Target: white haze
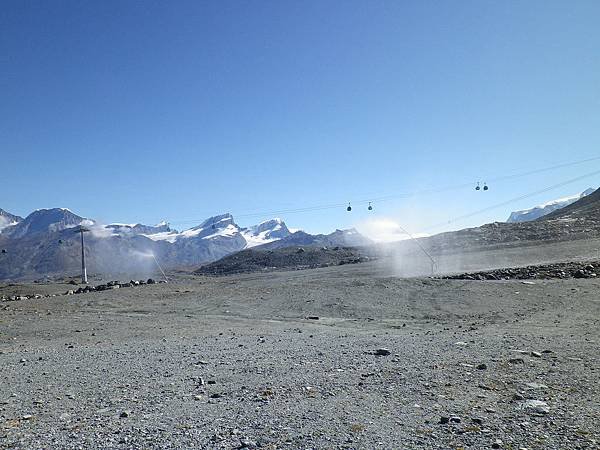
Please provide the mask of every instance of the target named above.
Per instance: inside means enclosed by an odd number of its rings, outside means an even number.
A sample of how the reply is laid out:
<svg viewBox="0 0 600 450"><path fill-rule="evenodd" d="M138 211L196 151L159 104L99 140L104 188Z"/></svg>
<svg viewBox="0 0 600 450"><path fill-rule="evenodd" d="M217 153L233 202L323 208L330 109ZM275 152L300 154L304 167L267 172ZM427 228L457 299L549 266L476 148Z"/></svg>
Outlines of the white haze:
<svg viewBox="0 0 600 450"><path fill-rule="evenodd" d="M392 276L406 277L419 276L429 276L434 274L462 271L472 259L465 259L462 250L456 249L449 253L437 254L430 249L430 243L428 239L422 239L438 233L429 234L423 231L438 219L433 211L422 211L416 208L407 208L392 215L375 215L356 224L355 228L361 233L375 242L380 256L379 263L383 269ZM441 236L435 239L439 244ZM477 261L485 265L486 261Z"/></svg>
<svg viewBox="0 0 600 450"><path fill-rule="evenodd" d="M412 235L415 238L428 236L428 234L411 231L394 219L389 217L374 217L358 223L355 227L360 233L377 243L384 243L400 241L410 239Z"/></svg>

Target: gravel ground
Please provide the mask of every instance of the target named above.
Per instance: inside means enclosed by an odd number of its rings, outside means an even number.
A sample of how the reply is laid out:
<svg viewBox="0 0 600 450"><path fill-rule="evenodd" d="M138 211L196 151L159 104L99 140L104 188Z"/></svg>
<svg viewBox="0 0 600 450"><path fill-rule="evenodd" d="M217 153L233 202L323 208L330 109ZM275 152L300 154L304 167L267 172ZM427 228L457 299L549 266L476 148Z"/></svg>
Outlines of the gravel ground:
<svg viewBox="0 0 600 450"><path fill-rule="evenodd" d="M600 283L599 279L480 281L393 278L375 262L303 271L221 277L181 276L172 283L82 294L0 303L0 448L45 449L97 448L134 449L163 448L269 448L530 449L599 449L599 400ZM64 285L1 286L0 294L22 291L64 292Z"/></svg>

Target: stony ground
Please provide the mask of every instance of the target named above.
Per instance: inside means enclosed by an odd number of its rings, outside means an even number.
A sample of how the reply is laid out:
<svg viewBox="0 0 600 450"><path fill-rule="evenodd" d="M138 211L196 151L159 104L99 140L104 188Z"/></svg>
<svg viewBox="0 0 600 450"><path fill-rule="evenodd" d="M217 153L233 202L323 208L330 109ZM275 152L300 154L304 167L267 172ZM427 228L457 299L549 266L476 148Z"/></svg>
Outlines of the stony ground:
<svg viewBox="0 0 600 450"><path fill-rule="evenodd" d="M380 262L311 270L213 278L181 276L172 283L0 303L0 448L38 449L77 448L145 449L150 448L278 448L521 449L600 449L598 408L600 399L598 343L600 339L600 279L583 279L520 281L478 281L393 278ZM40 295L66 291L67 285L32 285L0 287L0 293L40 291Z"/></svg>
<svg viewBox="0 0 600 450"><path fill-rule="evenodd" d="M439 278L449 279L476 280L526 280L537 279L596 278L600 269L600 261L590 261L586 262L573 262L535 265L513 268L504 268L478 272L447 275L443 275Z"/></svg>

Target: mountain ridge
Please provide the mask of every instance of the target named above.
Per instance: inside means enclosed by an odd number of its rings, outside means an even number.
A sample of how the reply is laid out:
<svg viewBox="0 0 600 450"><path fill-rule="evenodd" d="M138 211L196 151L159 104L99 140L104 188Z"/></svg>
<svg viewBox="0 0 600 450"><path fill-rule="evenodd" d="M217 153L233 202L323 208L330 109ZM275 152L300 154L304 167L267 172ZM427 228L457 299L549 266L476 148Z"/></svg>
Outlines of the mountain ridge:
<svg viewBox="0 0 600 450"><path fill-rule="evenodd" d="M283 220L276 218L267 220L250 227L242 227L236 224L233 216L229 213L209 217L198 225L182 231L173 230L167 223L150 226L138 223L134 224L113 223L105 225L75 214L66 208L39 209L0 233L0 247L4 250L0 273L0 279L24 277L38 277L50 274L67 273L75 274L79 271L81 247L78 234L72 232L80 225L84 225L91 231L85 234L86 256L89 273L106 273L152 272L156 270L155 258L166 268L197 266L214 261L241 250L273 244L281 240L288 246L286 239L293 235ZM344 232L337 230L329 238L325 235L312 235L302 232L304 245L320 245L324 242L344 243ZM348 232L348 236L357 234L356 230Z"/></svg>

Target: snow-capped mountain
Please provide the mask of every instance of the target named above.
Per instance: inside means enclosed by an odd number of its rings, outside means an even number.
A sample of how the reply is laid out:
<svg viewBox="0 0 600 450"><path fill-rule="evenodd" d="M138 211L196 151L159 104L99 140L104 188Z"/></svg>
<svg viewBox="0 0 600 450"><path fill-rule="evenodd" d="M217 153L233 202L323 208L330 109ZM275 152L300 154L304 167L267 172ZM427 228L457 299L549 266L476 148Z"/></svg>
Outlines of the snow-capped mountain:
<svg viewBox="0 0 600 450"><path fill-rule="evenodd" d="M153 226L144 225L139 223L133 224L128 224L116 223L110 224L105 226L105 228L114 230L115 233L147 234L168 233L172 231L167 222L162 222L158 224Z"/></svg>
<svg viewBox="0 0 600 450"><path fill-rule="evenodd" d="M0 233L6 228L17 224L21 221L24 220L20 217L12 214L0 208Z"/></svg>
<svg viewBox="0 0 600 450"><path fill-rule="evenodd" d="M181 244L187 240L191 239L214 240L235 239L240 242L244 241L242 249L265 244L288 236L291 234L285 223L279 218L266 221L254 226L246 228L242 228L236 224L232 215L228 213L221 215L212 217L197 226L178 233L170 230L153 233L144 233L145 236L154 241L165 241L173 244L177 243Z"/></svg>
<svg viewBox="0 0 600 450"><path fill-rule="evenodd" d="M29 235L40 233L55 232L64 230L68 228L72 228L82 224L91 224L94 222L74 214L66 208L54 208L50 209L40 209L33 212L24 219L13 225L4 229L2 234L15 238L20 238Z"/></svg>
<svg viewBox="0 0 600 450"><path fill-rule="evenodd" d="M292 233L282 219L272 219L247 228L238 225L231 214L224 214L208 218L199 225L180 232L171 229L166 222L153 226L117 223L103 225L75 214L64 207L35 211L24 219L11 219L11 224L0 235L3 262L0 266L0 279L23 277L37 277L52 274L77 274L80 266L81 248L79 235L72 230L79 225L84 225L91 231L85 235L86 259L90 273L116 276L128 273L153 273L156 269L155 257L164 267L171 268L204 264L250 247L278 245L282 247L297 245L349 245L364 239L355 230L337 231L329 235L312 235L299 231Z"/></svg>
<svg viewBox="0 0 600 450"><path fill-rule="evenodd" d="M524 210L512 212L507 221L509 223L515 223L531 221L539 218L565 207L594 192L596 189L590 188L579 194L550 201L532 208Z"/></svg>
<svg viewBox="0 0 600 450"><path fill-rule="evenodd" d="M292 234L285 223L280 218L276 218L261 223L257 225L242 230L242 235L246 241L246 245L245 248L250 248L276 241L287 237Z"/></svg>
<svg viewBox="0 0 600 450"><path fill-rule="evenodd" d="M326 235L322 234L312 235L302 231L296 231L283 238L262 245L261 248L273 250L273 249L297 246L356 246L356 247L373 245L373 241L360 234L357 230L353 229L343 230L338 230Z"/></svg>

